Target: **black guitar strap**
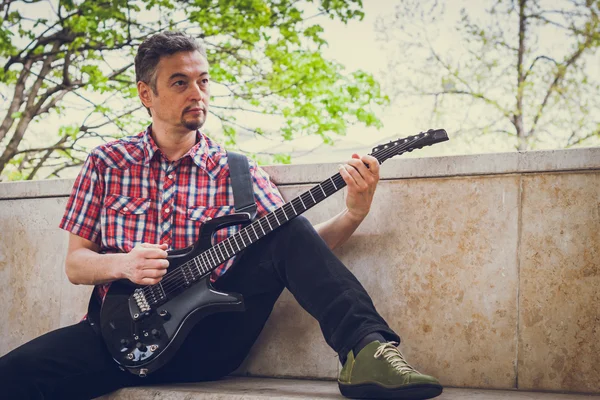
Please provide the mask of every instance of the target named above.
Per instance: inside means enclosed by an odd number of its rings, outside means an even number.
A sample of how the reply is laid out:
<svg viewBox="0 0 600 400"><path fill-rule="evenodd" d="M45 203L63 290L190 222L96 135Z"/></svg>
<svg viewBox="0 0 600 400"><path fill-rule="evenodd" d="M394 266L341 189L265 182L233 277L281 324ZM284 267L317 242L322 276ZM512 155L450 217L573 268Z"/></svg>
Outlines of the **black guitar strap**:
<svg viewBox="0 0 600 400"><path fill-rule="evenodd" d="M244 212L249 214L252 220L256 217L257 207L254 197L253 184L250 174L248 159L243 155L232 152L228 152L228 162L230 170L230 176L234 198L234 206L236 213ZM101 305L95 290L92 291L88 307L87 319L93 329L96 333L100 334L99 319Z"/></svg>
<svg viewBox="0 0 600 400"><path fill-rule="evenodd" d="M230 171L230 176L234 199L234 206L236 213L240 213L244 212L250 214L250 218L253 220L256 216L257 208L254 196L253 183L250 173L248 159L244 155L228 151L228 163Z"/></svg>

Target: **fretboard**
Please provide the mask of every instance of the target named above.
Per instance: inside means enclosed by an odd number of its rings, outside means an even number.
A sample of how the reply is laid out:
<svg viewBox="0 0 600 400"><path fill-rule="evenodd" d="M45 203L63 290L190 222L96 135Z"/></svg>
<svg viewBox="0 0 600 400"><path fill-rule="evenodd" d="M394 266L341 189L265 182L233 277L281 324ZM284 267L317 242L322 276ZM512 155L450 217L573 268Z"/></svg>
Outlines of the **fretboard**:
<svg viewBox="0 0 600 400"><path fill-rule="evenodd" d="M338 173L264 216L241 229L235 234L222 241L165 275L162 281L155 285L148 286L143 289L145 299L154 306L165 302L169 298L210 273L218 266L242 251L254 243L346 186L342 176ZM447 133L442 129L423 132L418 135L396 140L377 147L371 154L380 164L392 157L421 147L448 140Z"/></svg>
<svg viewBox="0 0 600 400"><path fill-rule="evenodd" d="M235 234L220 242L199 255L189 262L191 268L187 271L194 280L210 272L219 265L278 228L343 188L346 184L340 174L336 174L278 208L241 229Z"/></svg>
<svg viewBox="0 0 600 400"><path fill-rule="evenodd" d="M158 284L145 287L143 291L148 301L153 307L163 303L183 289L209 274L218 266L239 253L257 241L343 188L346 184L340 174L338 173L278 208L241 229L235 234L220 242L167 274Z"/></svg>

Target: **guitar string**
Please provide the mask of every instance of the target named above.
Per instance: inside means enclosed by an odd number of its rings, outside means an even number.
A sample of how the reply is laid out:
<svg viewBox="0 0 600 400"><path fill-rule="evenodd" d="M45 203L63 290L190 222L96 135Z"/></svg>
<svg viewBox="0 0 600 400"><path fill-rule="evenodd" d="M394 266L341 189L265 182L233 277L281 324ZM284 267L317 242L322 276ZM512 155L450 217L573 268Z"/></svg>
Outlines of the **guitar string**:
<svg viewBox="0 0 600 400"><path fill-rule="evenodd" d="M333 178L342 177L339 173L314 187L261 218L245 227L235 234L223 240L179 267L170 274L166 274L160 282L154 285L147 285L142 289L147 299L150 295L159 303L163 298L157 298L154 287L159 285L158 296L162 292L166 298L174 292L185 287L189 283L194 283L211 272L216 267L235 255L235 249L231 242L235 242L239 252L247 247L243 239L243 232L247 237L250 244L257 241L290 220L287 216L285 206L289 207L288 211L294 211L294 217L298 215L292 207L293 202L310 193L310 201L315 194L311 192L319 186L325 191L334 188L333 192L323 196L323 198L306 207L302 204L304 209L302 213L342 188L346 185L343 179L339 186L332 183ZM374 157L380 156L384 158L381 163L392 155L401 154L413 144L422 138L416 136L413 140L399 139L396 143L405 140L400 144L394 144L372 153ZM255 224L263 230L261 221L266 220L270 227L275 224L275 228L253 240L250 235L250 229ZM185 271L181 268L196 269L202 271L198 277L191 273L191 279L187 279ZM217 250L223 254L230 254L227 248L228 243L233 254L223 260L219 256ZM285 218L283 224L279 223L276 212L281 210ZM197 262L197 258L202 261L203 256L208 261L215 258L218 263L213 262ZM241 247L236 239L237 235L242 241ZM213 250L215 257L208 253ZM316 193L321 194L317 189Z"/></svg>
<svg viewBox="0 0 600 400"><path fill-rule="evenodd" d="M250 230L248 229L253 223L246 227L239 232L220 242L216 245L189 261L181 265L181 267L175 270L173 275L168 279L163 279L159 284L146 286L143 290L146 296L150 295L155 299L154 303L159 303L161 299L157 299L153 286L160 286L160 288L163 293L164 297L167 297L176 290L183 288L188 284L196 281L212 271L217 266L233 256L231 256L221 261L218 256L218 252L214 251L217 263L213 262L206 265L202 264L202 273L194 279L194 275L192 272L192 277L188 280L184 271L183 268L191 269L195 267L199 270L199 266L191 263L191 261L195 261L197 258L201 258L203 254L207 261L210 261L208 256L204 254L207 253L213 249L218 248L222 253L222 250L218 247L221 246L226 250L227 248L224 242L230 242L232 238L238 247L238 251L240 251L239 243L236 241L235 236L239 235L243 243L243 233L245 233L249 240L250 244L254 243L249 234ZM326 180L324 185L319 184L291 201L285 204L281 207L265 216L267 221L271 217L273 217L268 223L277 221L276 228L272 229L273 230L284 224L280 224L276 214L277 211L282 210L285 216L286 214L286 222L289 220L285 211L285 207L293 204L293 200L298 200L301 196L309 194L313 197L312 191L318 186L320 186L324 189L327 184L327 191L333 186L336 190L329 195L333 194L337 189L336 185L332 184L330 180ZM387 149L384 147L383 151L380 150L380 155L376 151L371 155L376 156L387 156L393 153L402 154L400 151L404 150L403 146L410 147L411 144L419 140L421 138L415 138L410 143L406 141L397 149L393 149L398 145L396 144ZM323 199L315 202L311 206L311 207L328 197L328 195L324 195ZM260 227L262 218L256 221ZM341 188L346 185L342 179ZM265 235L257 237L256 241L265 236ZM337 178L339 174L338 174L330 179ZM232 250L234 250L233 246L229 243ZM207 270L203 271L206 266ZM235 255L235 251L233 251L233 255ZM275 221L272 220L274 217ZM245 244L243 247L246 248Z"/></svg>
<svg viewBox="0 0 600 400"><path fill-rule="evenodd" d="M214 260L206 265L203 262L201 275L194 278L192 273L192 279L186 279L185 273L181 267L190 269L195 268L199 269L199 266L191 262L199 258L201 259L203 255L206 260L210 261L209 257L205 254L212 250L221 246L225 249L227 248L224 242L230 242L232 238L233 240L240 249L239 243L236 241L235 236L239 235L243 243L243 238L242 234L245 233L252 245L253 241L249 234L250 230L248 228L255 223L260 226L260 222L264 219L261 218L241 230L237 233L220 242L206 251L195 257L191 260L183 264L173 272L174 274L166 279L161 280L158 284L146 286L143 290L146 296L151 295L156 300L157 298L155 294L154 286L160 286L159 297L161 290L165 297L177 290L185 287L189 282L193 283L212 271L214 268L235 255L235 251L233 251L233 255L223 260L218 257L218 253L214 251L216 258L217 263L215 264ZM326 180L324 185L317 185L306 192L265 216L270 226L276 222L277 222L276 227L271 230L274 230L284 224L280 224L275 213L283 209L285 214L285 207L290 205L301 197L307 195L319 186L326 190L325 185L327 185L327 190L333 186L336 190L328 195L324 195L323 199L315 202L309 207L306 207L305 210L315 205L337 191L338 188L328 180ZM371 153L374 156L382 156L386 157L395 153L400 154L405 149L421 138L416 138L408 142L404 139L399 140L405 140L405 142L397 148L398 144L392 145L388 149L384 148L378 152ZM339 189L343 188L346 185L342 178ZM263 235L254 240L255 242L266 235ZM336 174L332 179L339 177L342 175ZM159 299L153 303L158 303L163 299ZM232 250L235 250L232 245L229 243ZM286 217L285 221L290 220ZM244 250L247 246L243 246ZM203 268L207 268L206 272ZM385 159L379 162L382 163ZM313 193L310 193L312 198Z"/></svg>
<svg viewBox="0 0 600 400"><path fill-rule="evenodd" d="M187 275L182 268L195 269L199 269L200 266L195 264L193 259L181 265L181 267L173 271L179 276L175 276L175 280L171 279L165 282L165 278L161 281L162 285L160 290L167 296L167 292L172 293L173 289L177 289L179 285L188 282L194 282L205 274L211 272L211 266L207 266L203 262L201 275L194 278L194 273L191 273L190 279L186 279ZM271 225L275 225L274 230L281 226L291 219L286 216L289 214L293 215L292 219L297 215L292 206L293 202L299 203L298 198L296 198L286 203L276 210L265 217L269 219ZM213 248L222 245L224 249L228 248L223 243L230 241L235 240L236 235L243 235L245 232L250 244L269 234L271 231L259 235L255 235L256 239L252 239L250 232L257 231L256 227L257 226L265 225L260 223L261 220L257 220L242 230L213 246ZM335 193L335 190L342 188L346 184L338 173L330 179L340 178L338 180L337 186L329 182L321 186L327 191L333 189L329 195ZM279 219L278 220L274 212L282 210L282 216L279 217L283 218L285 222L283 224L279 224ZM219 265L223 262L235 255L235 249L230 245L233 255L229 255L229 252L226 253L230 256L224 260L218 258ZM155 294L145 291L145 295L151 295L156 298ZM308 202L308 193L304 193L300 196L305 196ZM317 197L319 192L315 187L310 190L315 190ZM153 286L159 286L159 284L147 286L146 288L149 288ZM203 255L201 254L195 258L201 257ZM260 232L264 229L262 228L257 232ZM323 196L324 200L327 196ZM301 207L298 203L297 207ZM150 289L150 291L154 291L154 289ZM317 203L315 203L310 206L313 206Z"/></svg>

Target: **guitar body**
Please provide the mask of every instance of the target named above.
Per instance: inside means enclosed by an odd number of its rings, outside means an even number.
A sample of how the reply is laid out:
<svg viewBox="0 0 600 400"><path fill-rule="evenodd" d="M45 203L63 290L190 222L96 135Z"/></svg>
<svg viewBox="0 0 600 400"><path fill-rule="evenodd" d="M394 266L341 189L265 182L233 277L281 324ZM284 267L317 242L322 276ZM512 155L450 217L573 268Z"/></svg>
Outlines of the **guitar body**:
<svg viewBox="0 0 600 400"><path fill-rule="evenodd" d="M190 279L184 290L165 300L156 308L145 311L136 300L136 291L143 287L134 284L127 280L116 281L111 284L100 311L100 330L109 351L117 363L123 368L137 375L144 376L159 368L170 360L181 345L192 328L205 317L216 312L244 311L243 297L239 294L218 292L212 287L209 273L198 279ZM244 225L250 222L248 214L233 214L212 220L202 225L198 241L193 245L185 249L170 251L167 259L170 264L168 274L184 265L212 246L211 239L216 231L230 225Z"/></svg>

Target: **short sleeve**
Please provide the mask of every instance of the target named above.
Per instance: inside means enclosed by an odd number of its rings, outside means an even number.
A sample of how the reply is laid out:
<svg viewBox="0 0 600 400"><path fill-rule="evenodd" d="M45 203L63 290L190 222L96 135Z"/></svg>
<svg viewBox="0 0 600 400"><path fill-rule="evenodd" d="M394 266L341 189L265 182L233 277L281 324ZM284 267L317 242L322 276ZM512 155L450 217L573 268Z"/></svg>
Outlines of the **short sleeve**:
<svg viewBox="0 0 600 400"><path fill-rule="evenodd" d="M87 158L75 182L59 227L83 238L91 241L100 244L101 240L101 212L103 199L104 185L96 166L95 157L92 152Z"/></svg>
<svg viewBox="0 0 600 400"><path fill-rule="evenodd" d="M255 198L257 203L257 217L261 217L278 208L285 203L278 189L270 179L269 175L263 170L257 166L255 162L251 160L250 163L250 172L253 182Z"/></svg>

